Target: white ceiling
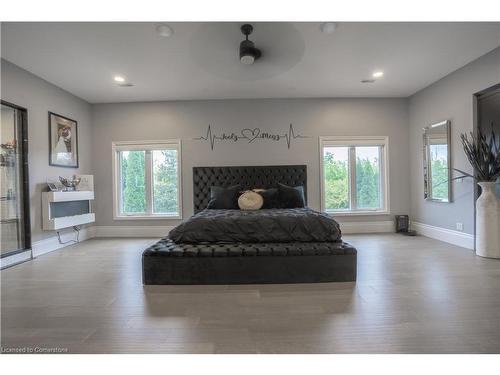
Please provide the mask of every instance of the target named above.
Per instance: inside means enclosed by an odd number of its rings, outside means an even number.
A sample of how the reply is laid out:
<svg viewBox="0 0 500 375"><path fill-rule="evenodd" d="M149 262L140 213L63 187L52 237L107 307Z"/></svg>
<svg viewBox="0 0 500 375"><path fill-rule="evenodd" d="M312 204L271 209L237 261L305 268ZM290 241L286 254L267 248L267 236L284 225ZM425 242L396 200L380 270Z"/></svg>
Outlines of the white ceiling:
<svg viewBox="0 0 500 375"><path fill-rule="evenodd" d="M240 23L170 23L175 32L171 38L163 38L155 33L156 23L2 23L1 52L3 58L92 103L198 99L314 97L407 97L500 45L500 23L341 23L333 35L320 32L320 23L254 23L254 32L250 37L263 52L263 57L252 66L243 66L238 59L238 46L243 37L239 29ZM386 76L372 84L361 84L360 80L369 78L376 69L384 70ZM119 87L112 80L117 73L124 76L135 85L127 88Z"/></svg>

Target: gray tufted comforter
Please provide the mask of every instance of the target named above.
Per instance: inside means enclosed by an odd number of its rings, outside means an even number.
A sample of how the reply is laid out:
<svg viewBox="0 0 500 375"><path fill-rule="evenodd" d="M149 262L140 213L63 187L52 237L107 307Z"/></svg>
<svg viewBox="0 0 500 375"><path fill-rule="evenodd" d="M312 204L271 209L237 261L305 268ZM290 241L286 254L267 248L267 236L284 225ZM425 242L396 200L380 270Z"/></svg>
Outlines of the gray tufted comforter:
<svg viewBox="0 0 500 375"><path fill-rule="evenodd" d="M176 243L232 243L236 242L251 243L280 242L334 242L341 241L341 232L338 223L332 218L327 215L308 208L298 208L294 209L266 209L253 211L231 210L222 210L206 209L196 214L175 228L171 230L168 237Z"/></svg>

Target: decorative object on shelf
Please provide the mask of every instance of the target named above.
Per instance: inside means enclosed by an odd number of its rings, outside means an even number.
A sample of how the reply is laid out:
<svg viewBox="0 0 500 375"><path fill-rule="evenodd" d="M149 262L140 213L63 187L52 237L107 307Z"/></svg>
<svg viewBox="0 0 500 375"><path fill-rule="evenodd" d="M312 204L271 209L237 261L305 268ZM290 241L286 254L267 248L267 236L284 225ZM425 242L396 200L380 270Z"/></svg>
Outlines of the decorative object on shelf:
<svg viewBox="0 0 500 375"><path fill-rule="evenodd" d="M64 191L65 189L65 187L62 183L59 178L50 178L50 177L46 179L47 187L48 187L48 191Z"/></svg>
<svg viewBox="0 0 500 375"><path fill-rule="evenodd" d="M470 132L471 138L470 140L466 134L461 134L461 138L464 151L469 161L475 172L475 176L460 170L456 169L465 176L475 178L478 184L481 188L481 194L476 202L476 254L482 257L493 258L500 258L500 201L495 192L495 187L496 181L500 176L500 138L498 143L492 126L491 134L487 137L479 128L477 136Z"/></svg>
<svg viewBox="0 0 500 375"><path fill-rule="evenodd" d="M94 182L93 175L75 175L75 177L80 179L80 183L76 186L76 190L79 191L94 191Z"/></svg>
<svg viewBox="0 0 500 375"><path fill-rule="evenodd" d="M248 143L252 143L256 140L265 140L277 142L284 140L286 143L289 150L293 139L304 138L309 138L311 137L298 134L296 134L292 124L290 124L287 132L282 133L280 134L263 131L259 128L250 129L248 128L243 129L238 133L231 132L231 134L223 133L219 135L212 132L211 125L208 125L206 135L194 138L192 140L198 140L209 141L211 149L213 152L216 141L237 142L245 139Z"/></svg>
<svg viewBox="0 0 500 375"><path fill-rule="evenodd" d="M77 121L68 118L51 112L49 112L49 148L50 152L49 159L49 165L63 167L78 168L78 142Z"/></svg>
<svg viewBox="0 0 500 375"><path fill-rule="evenodd" d="M70 180L60 176L59 179L60 181L65 187L64 191L74 191L79 184L81 180L81 178L75 176Z"/></svg>
<svg viewBox="0 0 500 375"><path fill-rule="evenodd" d="M16 155L16 148L17 146L15 138L14 140L5 143L0 145L1 150L0 155L0 166L5 167L13 167L17 164L15 163Z"/></svg>
<svg viewBox="0 0 500 375"><path fill-rule="evenodd" d="M54 192L55 191L59 191L59 189L55 183L51 182L47 182L47 185L50 191Z"/></svg>
<svg viewBox="0 0 500 375"><path fill-rule="evenodd" d="M14 139L10 141L5 143L6 144L1 144L1 148L6 149L12 150L16 149L16 144L17 144L15 139Z"/></svg>

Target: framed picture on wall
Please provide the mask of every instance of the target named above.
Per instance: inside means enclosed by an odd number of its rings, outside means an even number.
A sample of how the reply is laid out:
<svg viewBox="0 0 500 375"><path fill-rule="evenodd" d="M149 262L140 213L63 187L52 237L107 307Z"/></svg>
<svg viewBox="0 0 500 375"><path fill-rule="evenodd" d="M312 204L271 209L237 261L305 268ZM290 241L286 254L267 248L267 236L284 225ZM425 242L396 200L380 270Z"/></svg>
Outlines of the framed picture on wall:
<svg viewBox="0 0 500 375"><path fill-rule="evenodd" d="M78 168L78 142L77 121L68 118L52 112L49 112L49 165L54 166L74 168Z"/></svg>

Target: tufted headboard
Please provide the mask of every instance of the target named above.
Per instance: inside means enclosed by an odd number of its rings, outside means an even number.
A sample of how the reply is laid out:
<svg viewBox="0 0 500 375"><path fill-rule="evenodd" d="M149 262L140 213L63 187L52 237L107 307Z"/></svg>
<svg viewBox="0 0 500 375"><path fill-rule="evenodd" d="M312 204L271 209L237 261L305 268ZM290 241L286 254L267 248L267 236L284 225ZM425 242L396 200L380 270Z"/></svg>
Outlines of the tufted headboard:
<svg viewBox="0 0 500 375"><path fill-rule="evenodd" d="M196 213L206 208L210 198L210 190L211 186L217 186L226 187L238 184L242 185L242 189L263 188L265 189L277 186L277 183L281 183L291 186L298 186L302 184L307 204L307 165L279 165L277 166L233 166L211 167L193 167L193 196L194 212Z"/></svg>

